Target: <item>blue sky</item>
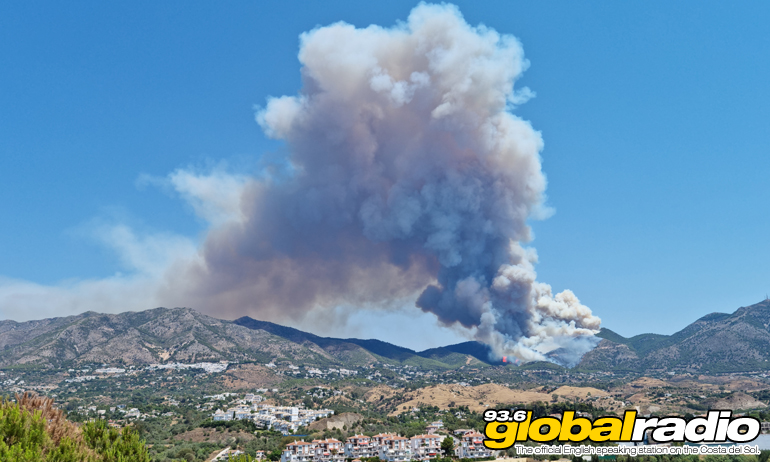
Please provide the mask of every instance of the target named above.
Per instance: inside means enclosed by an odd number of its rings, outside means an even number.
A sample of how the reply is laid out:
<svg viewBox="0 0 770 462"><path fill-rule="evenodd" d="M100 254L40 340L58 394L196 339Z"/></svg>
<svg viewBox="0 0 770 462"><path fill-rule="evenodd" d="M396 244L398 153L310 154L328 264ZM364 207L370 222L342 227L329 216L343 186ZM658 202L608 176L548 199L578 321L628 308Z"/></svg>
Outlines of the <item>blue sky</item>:
<svg viewBox="0 0 770 462"><path fill-rule="evenodd" d="M530 87L537 96L515 110L544 135L543 169L548 179L548 203L557 212L550 218L532 223L539 257L538 278L559 290L570 288L608 327L624 335L652 332L670 334L711 311L727 312L762 300L770 290L770 227L768 173L770 169L770 59L769 5L764 2L744 2L737 6L718 2L530 2L512 1L456 2L469 24L482 24L518 38L531 65L517 85ZM282 151L281 143L267 139L254 119L255 106L264 105L268 96L295 95L301 85L297 55L300 33L341 20L362 28L372 23L388 27L406 18L415 2L229 2L225 4L168 1L116 3L5 2L0 7L0 269L0 276L47 286L65 286L79 280L104 278L133 269L93 234L102 222L119 222L145 233L166 233L200 239L207 226L177 195L140 179L164 177L179 168L204 169L223 164L231 172L254 174L261 156Z"/></svg>

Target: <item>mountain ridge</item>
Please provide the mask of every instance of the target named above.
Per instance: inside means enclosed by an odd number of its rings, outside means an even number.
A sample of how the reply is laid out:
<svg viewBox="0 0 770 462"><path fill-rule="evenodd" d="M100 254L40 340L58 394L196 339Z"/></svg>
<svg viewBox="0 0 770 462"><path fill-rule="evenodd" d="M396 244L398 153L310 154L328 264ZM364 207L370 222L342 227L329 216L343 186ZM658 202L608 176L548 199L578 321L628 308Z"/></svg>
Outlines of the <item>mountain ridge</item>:
<svg viewBox="0 0 770 462"><path fill-rule="evenodd" d="M770 370L770 299L752 305L738 308L733 314L715 312L703 316L681 330L670 335L652 334L647 333L626 338L605 327L596 335L602 339L595 349L585 354L577 366L579 370L606 370L619 372L676 371L696 373L718 373L759 371Z"/></svg>
<svg viewBox="0 0 770 462"><path fill-rule="evenodd" d="M427 368L450 369L469 360L462 347L451 346L428 350L430 354L421 356L419 352L375 339L340 339L323 337L293 328L245 317L232 321L221 320L204 315L190 308L160 308L115 314L87 312L76 315L21 322L10 320L0 320L0 367L20 366L61 367L86 363L125 364L146 364L171 361L191 362L198 361L224 361L251 362L290 361L318 366L335 365L359 366L376 362L412 364ZM474 358L474 363L484 363L486 346L479 344L469 350L472 354L483 355L482 359Z"/></svg>
<svg viewBox="0 0 770 462"><path fill-rule="evenodd" d="M420 352L376 339L363 339L349 338L343 339L328 337L322 337L293 328L279 325L268 321L261 321L246 316L233 320L233 323L254 329L264 330L276 335L296 341L310 341L324 348L330 348L347 344L352 344L363 348L377 356L402 362L418 357L447 364L445 360L449 359L451 365L461 360L463 364L467 362L467 356L471 356L481 363L496 363L489 360L489 346L476 342L465 342L458 344L424 350ZM462 355L462 358L452 357L454 355Z"/></svg>
<svg viewBox="0 0 770 462"><path fill-rule="evenodd" d="M489 360L489 346L472 341L417 351L375 339L338 338L324 337L267 321L260 321L246 316L230 321L213 318L189 308L162 308L115 314L88 312L71 316L21 322L0 320L0 367L60 367L85 363L126 364L144 364L173 361L185 362L206 361L255 362L285 361L321 366L331 365L357 367L379 362L412 365L430 369L451 369L471 365L483 367L502 363ZM645 333L626 338L607 328L602 328L597 337L602 338L597 347L585 354L575 368L579 371L611 371L621 373L642 373L666 371L701 373L737 372L770 370L770 299L750 306L738 308L734 313L712 313L705 315L672 335Z"/></svg>

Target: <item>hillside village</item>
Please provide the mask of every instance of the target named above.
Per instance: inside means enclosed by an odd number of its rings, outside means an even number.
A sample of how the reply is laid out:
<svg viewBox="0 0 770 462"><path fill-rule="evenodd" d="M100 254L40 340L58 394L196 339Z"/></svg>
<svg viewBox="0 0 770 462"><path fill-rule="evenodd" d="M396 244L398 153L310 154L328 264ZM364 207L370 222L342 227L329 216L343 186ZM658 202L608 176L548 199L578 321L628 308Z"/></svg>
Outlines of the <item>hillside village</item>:
<svg viewBox="0 0 770 462"><path fill-rule="evenodd" d="M172 326L177 333L217 326L204 340L208 345L223 341L218 327L240 339L252 335L252 342L221 356L201 355L184 358L172 335L165 344L158 338L136 337L137 344L154 346L146 361L132 362L122 357L90 356L58 362L45 349L7 348L9 364L0 368L0 395L34 391L54 399L70 419L79 422L102 420L111 427L136 429L147 442L152 460L161 462L222 460L240 453L277 462L332 462L377 459L387 462L453 457L479 460L492 456L480 443L483 411L508 406L524 406L545 414L557 414L565 409L576 409L595 417L635 409L641 416L664 415L699 416L709 409L728 409L760 419L764 431L770 430L770 373L759 367L741 372L704 373L697 369L656 369L645 375L632 370L568 369L552 363L536 363L517 366L484 363L485 356L465 344L461 349L416 353L393 345L321 338L267 323L246 327L207 318L187 309L159 310L144 314ZM59 333L42 336L54 346L66 332L82 328L74 321L101 326L100 318L87 316L50 320ZM625 348L641 352L639 341L609 336L594 352L611 356ZM114 351L139 353L144 346L126 346ZM143 324L127 322L126 328L144 332ZM331 422L353 414L359 417L342 422ZM23 325L12 325L17 339ZM450 436L451 450L440 446ZM112 320L129 319L129 315L116 315ZM17 362L34 356L34 362Z"/></svg>
<svg viewBox="0 0 770 462"><path fill-rule="evenodd" d="M385 462L407 462L413 460L427 461L440 457L454 456L469 459L484 459L492 457L493 453L483 445L484 435L474 430L458 430L452 438L454 447L453 453L448 455L442 447L442 441L447 437L432 433L412 436L407 438L394 433L382 433L370 437L360 434L349 437L344 443L336 439L314 440L310 442L296 441L287 445L281 456L281 462L343 462L351 458L353 462L376 457ZM432 426L441 428L441 421L432 423Z"/></svg>
<svg viewBox="0 0 770 462"><path fill-rule="evenodd" d="M212 420L216 422L235 420L252 420L258 428L277 431L285 435L293 434L301 427L306 427L311 423L317 420L334 414L334 410L328 409L312 410L299 406L278 406L262 404L258 404L263 400L263 396L247 393L244 398L237 401L236 405L225 410L217 409L211 416Z"/></svg>
<svg viewBox="0 0 770 462"><path fill-rule="evenodd" d="M473 459L489 458L493 453L482 444L484 436L476 430L464 429L456 430L451 437L443 429L443 421L437 419L426 426L426 434L416 435L409 438L390 432L369 436L358 434L349 437L343 442L335 438L317 439L307 442L303 439L287 444L281 454L281 462L343 462L347 459L359 460L376 457L385 462L404 462L412 460L429 460L448 455L441 447L442 441L449 436L452 440L455 448L452 455L462 458ZM241 420L254 422L258 428L276 431L288 436L318 420L333 415L334 411L330 409L306 409L302 406L278 406L266 404L259 404L264 398L258 394L248 393L241 399L236 399L232 406L224 410L218 409L210 415L213 422L225 422ZM257 452L258 458L264 458L264 452ZM226 398L226 395L218 395L211 398Z"/></svg>

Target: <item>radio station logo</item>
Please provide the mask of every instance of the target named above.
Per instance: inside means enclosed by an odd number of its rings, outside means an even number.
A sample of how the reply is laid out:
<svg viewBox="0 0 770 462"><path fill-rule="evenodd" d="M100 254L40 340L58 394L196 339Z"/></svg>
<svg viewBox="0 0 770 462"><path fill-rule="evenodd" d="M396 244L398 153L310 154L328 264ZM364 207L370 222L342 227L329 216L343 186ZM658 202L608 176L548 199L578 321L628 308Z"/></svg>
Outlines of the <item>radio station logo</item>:
<svg viewBox="0 0 770 462"><path fill-rule="evenodd" d="M646 433L650 432L651 439L659 443L684 442L705 444L720 443L744 443L754 440L761 433L761 423L757 418L743 416L733 417L730 410L712 410L704 417L693 418L688 421L681 417L675 416L643 418L637 416L637 411L626 411L623 417L611 416L600 417L594 420L583 417L576 417L576 411L564 411L561 418L550 416L532 419L532 410L517 410L499 409L484 411L485 431L484 445L491 449L505 449L528 440L543 443L556 441L573 443L582 442L642 442Z"/></svg>

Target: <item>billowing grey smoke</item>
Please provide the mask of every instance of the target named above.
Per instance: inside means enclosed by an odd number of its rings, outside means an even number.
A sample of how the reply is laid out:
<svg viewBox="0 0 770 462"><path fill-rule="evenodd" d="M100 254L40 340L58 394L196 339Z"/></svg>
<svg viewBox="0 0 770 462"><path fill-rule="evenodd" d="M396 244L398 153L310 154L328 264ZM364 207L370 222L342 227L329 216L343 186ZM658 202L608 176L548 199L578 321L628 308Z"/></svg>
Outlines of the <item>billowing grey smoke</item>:
<svg viewBox="0 0 770 462"><path fill-rule="evenodd" d="M545 353L562 347L579 355L589 348L601 321L568 290L553 296L550 286L535 281L535 251L519 244L531 240L527 219L545 216L544 191L546 186L539 155L543 145L540 133L509 112L531 94L526 88L514 93L513 84L527 66L519 41L484 27L470 27L454 6L421 4L412 11L407 22L389 29L373 26L361 30L342 22L301 35L302 90L299 95L271 98L256 118L268 136L286 141L288 157L273 170L284 172L245 182L237 215L209 233L200 259L172 267L164 288L165 299L179 299L178 294L217 315L249 314L271 318L302 318L312 312L394 306L408 301L492 347L495 353L527 360L544 359Z"/></svg>

